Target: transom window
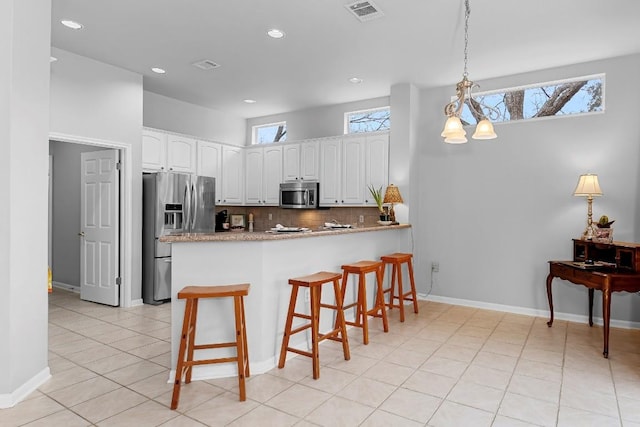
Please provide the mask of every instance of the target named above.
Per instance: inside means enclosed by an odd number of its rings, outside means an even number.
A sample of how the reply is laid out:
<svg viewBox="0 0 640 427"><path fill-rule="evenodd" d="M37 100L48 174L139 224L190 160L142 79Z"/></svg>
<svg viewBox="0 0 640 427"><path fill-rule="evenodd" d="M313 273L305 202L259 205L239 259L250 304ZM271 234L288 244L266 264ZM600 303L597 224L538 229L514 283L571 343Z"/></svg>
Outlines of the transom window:
<svg viewBox="0 0 640 427"><path fill-rule="evenodd" d="M373 132L389 130L390 128L390 107L384 107L380 108L356 111L345 113L344 133L347 134L365 132Z"/></svg>
<svg viewBox="0 0 640 427"><path fill-rule="evenodd" d="M286 126L286 122L277 122L268 124L253 126L252 129L252 144L266 144L286 141L286 135L287 131Z"/></svg>
<svg viewBox="0 0 640 427"><path fill-rule="evenodd" d="M544 117L596 113L604 111L604 74L543 83L494 91L473 93L475 110L484 114L494 122L534 119ZM461 119L464 125L475 124L484 117L479 113L474 113L469 107L467 99L461 115ZM494 108L496 112L492 112L480 104Z"/></svg>

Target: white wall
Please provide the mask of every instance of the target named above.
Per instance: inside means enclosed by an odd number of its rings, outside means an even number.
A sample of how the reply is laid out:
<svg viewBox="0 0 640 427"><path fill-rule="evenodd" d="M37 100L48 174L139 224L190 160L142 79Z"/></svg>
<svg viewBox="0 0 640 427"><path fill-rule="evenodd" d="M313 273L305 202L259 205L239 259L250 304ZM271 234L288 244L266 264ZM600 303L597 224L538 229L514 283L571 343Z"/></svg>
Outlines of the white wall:
<svg viewBox="0 0 640 427"><path fill-rule="evenodd" d="M4 203L0 216L0 341L0 408L12 406L48 378L47 355L48 340L47 331L47 202L49 74L50 27L50 0L10 0L0 2L0 109L0 138L4 152L0 159L0 197Z"/></svg>
<svg viewBox="0 0 640 427"><path fill-rule="evenodd" d="M252 126L285 121L287 122L287 141L291 141L340 135L344 134L344 113L348 112L387 106L389 106L389 97L377 98L341 104L326 106L280 114L249 119L247 120L246 145L251 145L252 131Z"/></svg>
<svg viewBox="0 0 640 427"><path fill-rule="evenodd" d="M548 309L545 280L548 270L547 260L572 258L572 238L578 238L585 227L587 206L585 199L572 196L579 175L588 172L597 173L604 195L594 200L594 218L604 214L616 220L614 239L622 241L640 241L639 198L640 110L638 85L629 85L629 77L640 73L640 56L636 55L518 75L480 82L483 90L488 90L606 72L606 112L602 114L497 124L498 140L474 141L459 146L444 144L440 135L444 120L442 108L454 93L454 86L423 90L421 94L422 118L419 137L418 180L419 198L415 219L419 224L416 243L422 256L417 263L417 277L421 277L420 292L428 292L431 261L439 261L441 272L435 275L434 295L544 310ZM583 315L587 314L587 289L557 280L553 282L555 311ZM640 296L633 294L617 294L613 297L612 319L640 322ZM601 315L600 295L596 295L595 313Z"/></svg>
<svg viewBox="0 0 640 427"><path fill-rule="evenodd" d="M241 146L245 144L245 138L246 119L216 110L210 109L163 96L144 90L144 111L143 120L144 126L191 135L199 138Z"/></svg>
<svg viewBox="0 0 640 427"><path fill-rule="evenodd" d="M52 222L52 265L53 281L80 288L80 240L77 233L81 230L81 196L81 152L96 151L104 148L71 143L49 141L49 153L53 158L52 177L52 203L53 207Z"/></svg>
<svg viewBox="0 0 640 427"><path fill-rule="evenodd" d="M134 301L141 298L141 220L142 200L141 143L143 96L142 77L138 74L52 47L52 54L58 58L51 68L50 132L56 135L64 135L103 142L113 142L130 148L131 157L129 163L132 180L131 191L122 208L127 211L132 220L131 227L127 234L131 239L131 246L125 249L129 251L127 258L131 263L131 271L124 274L130 274L131 284L131 297Z"/></svg>

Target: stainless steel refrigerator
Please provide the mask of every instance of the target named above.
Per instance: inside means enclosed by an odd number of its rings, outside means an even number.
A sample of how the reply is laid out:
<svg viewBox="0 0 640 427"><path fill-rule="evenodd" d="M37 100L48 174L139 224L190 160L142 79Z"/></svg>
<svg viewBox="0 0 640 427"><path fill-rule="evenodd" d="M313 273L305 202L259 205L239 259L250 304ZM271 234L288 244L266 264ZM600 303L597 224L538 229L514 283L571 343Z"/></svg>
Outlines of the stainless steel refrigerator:
<svg viewBox="0 0 640 427"><path fill-rule="evenodd" d="M215 178L168 172L143 174L143 239L142 251L143 263L142 290L143 302L149 304L159 304L171 299L171 245L159 241L159 237L170 234L215 232Z"/></svg>

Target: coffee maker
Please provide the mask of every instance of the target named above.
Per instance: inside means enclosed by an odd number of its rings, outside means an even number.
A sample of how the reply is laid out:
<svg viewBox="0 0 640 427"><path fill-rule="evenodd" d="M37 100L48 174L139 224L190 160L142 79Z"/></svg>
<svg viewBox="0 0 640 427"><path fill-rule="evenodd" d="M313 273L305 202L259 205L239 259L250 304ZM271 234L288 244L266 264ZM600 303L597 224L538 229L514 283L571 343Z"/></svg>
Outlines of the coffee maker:
<svg viewBox="0 0 640 427"><path fill-rule="evenodd" d="M221 231L229 231L228 213L226 209L217 213L215 219L215 230L216 232Z"/></svg>

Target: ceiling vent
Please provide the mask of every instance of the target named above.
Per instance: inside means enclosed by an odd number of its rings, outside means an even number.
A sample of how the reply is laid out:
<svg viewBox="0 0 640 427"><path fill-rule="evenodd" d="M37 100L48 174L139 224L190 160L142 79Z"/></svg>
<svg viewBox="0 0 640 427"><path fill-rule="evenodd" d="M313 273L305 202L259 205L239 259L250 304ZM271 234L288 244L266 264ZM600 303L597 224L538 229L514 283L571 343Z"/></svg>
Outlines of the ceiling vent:
<svg viewBox="0 0 640 427"><path fill-rule="evenodd" d="M203 70L211 70L220 67L220 65L210 60L203 60L196 62L192 63L192 65Z"/></svg>
<svg viewBox="0 0 640 427"><path fill-rule="evenodd" d="M381 11L379 7L369 0L370 1L358 1L345 5L345 6L356 18L362 22L366 22L383 16L383 12Z"/></svg>

